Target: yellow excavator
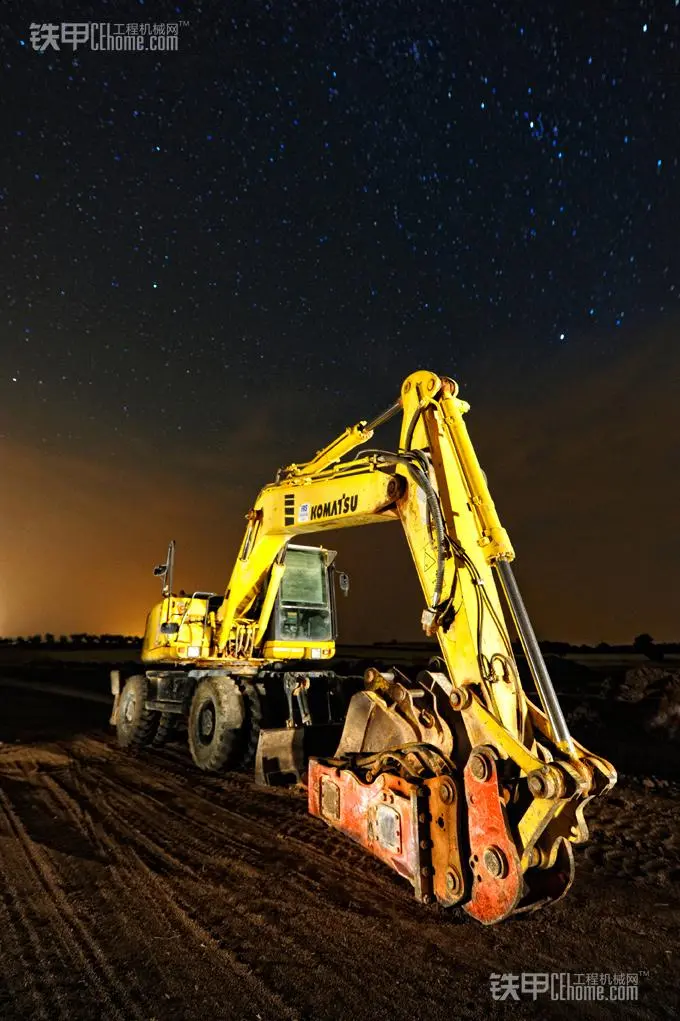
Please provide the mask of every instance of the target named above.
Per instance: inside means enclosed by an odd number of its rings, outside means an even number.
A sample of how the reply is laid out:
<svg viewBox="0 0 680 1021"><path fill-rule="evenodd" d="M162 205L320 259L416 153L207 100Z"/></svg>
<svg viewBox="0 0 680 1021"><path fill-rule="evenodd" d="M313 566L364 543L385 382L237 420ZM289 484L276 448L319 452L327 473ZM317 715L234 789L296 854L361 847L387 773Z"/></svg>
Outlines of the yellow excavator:
<svg viewBox="0 0 680 1021"><path fill-rule="evenodd" d="M155 573L163 578L162 600L149 613L143 644L145 674L129 677L121 689L118 673L111 676L118 741L124 747L161 744L172 734L175 722L185 720L191 757L199 768L212 771L254 765L258 783L305 783L310 813L355 840L410 882L420 902L459 906L486 925L561 899L574 880L573 846L587 841L584 805L616 784L613 765L585 750L570 734L511 568L514 551L499 518L462 416L469 410L453 380L420 370L404 380L399 400L372 421L350 427L308 462L286 466L258 493L225 595L173 592L174 542ZM307 534L385 522L401 524L427 604L421 616L425 634L438 640L440 654L412 678L397 669L368 668L360 679L333 670L336 632L335 585L346 594L349 579L335 568L335 552L295 541ZM516 629L541 706L531 701L522 686L500 595ZM396 452L367 446L378 427L401 414L400 440Z"/></svg>

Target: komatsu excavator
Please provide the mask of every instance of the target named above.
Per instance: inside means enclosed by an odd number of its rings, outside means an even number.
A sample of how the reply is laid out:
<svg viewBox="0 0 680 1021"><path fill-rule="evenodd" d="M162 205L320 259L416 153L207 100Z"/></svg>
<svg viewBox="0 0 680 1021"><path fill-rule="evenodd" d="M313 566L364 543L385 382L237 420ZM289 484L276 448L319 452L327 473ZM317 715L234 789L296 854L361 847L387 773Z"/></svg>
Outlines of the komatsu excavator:
<svg viewBox="0 0 680 1021"><path fill-rule="evenodd" d="M174 543L156 573L163 577L163 597L148 616L142 655L147 673L129 678L121 690L119 676L112 674L113 721L122 747L162 743L184 717L192 759L204 771L253 765L259 783L306 783L310 813L358 842L411 883L420 902L460 907L487 925L560 899L574 880L573 846L588 840L583 807L616 784L616 772L608 762L588 752L570 734L511 569L514 552L497 512L462 416L470 409L451 379L420 370L404 380L399 400L375 419L349 428L308 462L288 465L261 491L248 515L245 534L225 595L202 592L173 594ZM335 570L334 552L295 541L311 532L391 522L403 529L426 602L421 621L426 635L438 639L441 655L412 679L396 669L368 669L362 679L343 677L332 669L335 650L335 582L346 592L347 578ZM534 704L523 690L501 602L501 593L519 638L541 705ZM398 414L403 418L397 451L365 447L377 428Z"/></svg>

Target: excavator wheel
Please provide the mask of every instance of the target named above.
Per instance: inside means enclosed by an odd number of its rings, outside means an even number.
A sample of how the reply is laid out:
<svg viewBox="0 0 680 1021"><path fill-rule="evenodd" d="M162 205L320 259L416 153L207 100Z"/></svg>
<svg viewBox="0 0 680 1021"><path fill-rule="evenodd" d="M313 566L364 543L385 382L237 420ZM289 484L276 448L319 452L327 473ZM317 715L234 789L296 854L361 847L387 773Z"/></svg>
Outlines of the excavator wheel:
<svg viewBox="0 0 680 1021"><path fill-rule="evenodd" d="M218 771L238 764L243 748L243 728L248 716L244 696L236 681L227 675L205 677L197 686L192 699L187 727L189 747L195 766L206 771Z"/></svg>
<svg viewBox="0 0 680 1021"><path fill-rule="evenodd" d="M126 680L121 694L116 727L118 743L122 748L148 746L154 741L158 728L160 714L156 711L145 709L145 702L148 697L148 683L146 677L142 675L134 675Z"/></svg>
<svg viewBox="0 0 680 1021"><path fill-rule="evenodd" d="M241 733L239 749L236 761L240 768L249 769L254 765L259 739L259 735L263 720L263 707L260 695L255 685L243 681L239 686L243 696L245 711L245 721Z"/></svg>

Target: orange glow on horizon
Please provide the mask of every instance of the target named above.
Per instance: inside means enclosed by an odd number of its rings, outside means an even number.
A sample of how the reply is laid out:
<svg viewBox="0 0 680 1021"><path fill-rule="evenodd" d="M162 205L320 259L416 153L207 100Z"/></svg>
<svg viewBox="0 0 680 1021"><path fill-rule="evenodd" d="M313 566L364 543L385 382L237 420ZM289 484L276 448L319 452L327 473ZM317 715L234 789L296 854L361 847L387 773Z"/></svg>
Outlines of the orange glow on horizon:
<svg viewBox="0 0 680 1021"><path fill-rule="evenodd" d="M485 407L474 401L467 421L497 505L517 552L516 573L539 637L578 643L626 642L646 630L658 641L678 640L680 631L673 593L680 568L678 544L674 542L679 491L676 449L680 415L675 389L680 357L671 340L620 360L615 368L581 381L558 365L553 384L531 402L511 403L501 397ZM166 497L166 468L133 449L125 463L51 453L7 440L0 441L2 475L0 549L0 624L4 635L91 633L142 634L148 611L161 593L151 568L163 558L169 536L178 541L176 586L223 592L242 533L244 516L257 491L273 474L270 465L287 461L275 422L254 438L240 437L224 457L225 479L216 481L213 461L188 450L176 451L171 501ZM339 551L338 563L352 575L352 594L341 606L342 641L420 640L421 595L400 528L346 530L323 541ZM295 442L303 453L331 438L300 435Z"/></svg>

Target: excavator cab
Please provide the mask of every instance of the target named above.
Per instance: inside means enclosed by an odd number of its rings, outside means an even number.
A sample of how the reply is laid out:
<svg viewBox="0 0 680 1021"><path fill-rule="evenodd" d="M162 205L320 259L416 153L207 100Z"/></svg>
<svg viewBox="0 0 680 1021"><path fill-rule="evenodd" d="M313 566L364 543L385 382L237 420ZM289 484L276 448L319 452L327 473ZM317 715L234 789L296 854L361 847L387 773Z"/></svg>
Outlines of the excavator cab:
<svg viewBox="0 0 680 1021"><path fill-rule="evenodd" d="M336 580L344 595L349 591L348 575L335 570L336 552L316 547L289 544L285 549L284 570L272 612L262 652L266 659L286 659L291 669L296 665L290 660L328 660L334 655L337 626L335 591ZM269 785L300 783L306 774L306 764L312 754L332 754L341 735L345 712L354 688L336 681L332 684L321 663L308 669L307 676L285 672L282 677L288 708L286 725L260 729L256 755L255 772L257 783Z"/></svg>
<svg viewBox="0 0 680 1021"><path fill-rule="evenodd" d="M336 552L317 547L288 544L285 554L285 568L273 608L262 651L266 659L290 658L311 659L328 659L334 655L337 630L334 563Z"/></svg>

